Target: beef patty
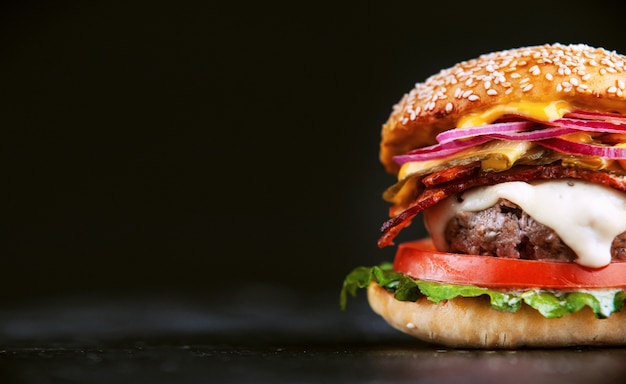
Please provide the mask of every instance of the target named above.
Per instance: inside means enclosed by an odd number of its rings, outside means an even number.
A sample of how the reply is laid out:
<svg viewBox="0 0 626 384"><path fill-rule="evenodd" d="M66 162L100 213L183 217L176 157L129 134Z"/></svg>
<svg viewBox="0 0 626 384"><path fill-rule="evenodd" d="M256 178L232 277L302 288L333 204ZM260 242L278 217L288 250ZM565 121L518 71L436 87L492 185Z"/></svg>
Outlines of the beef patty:
<svg viewBox="0 0 626 384"><path fill-rule="evenodd" d="M445 236L449 246L449 252L458 253L521 259L572 261L577 258L573 251L563 242L555 231L533 219L518 206L506 200L500 200L497 204L485 210L476 212L460 211L446 225ZM617 236L612 243L611 254L613 260L626 260L626 231Z"/></svg>

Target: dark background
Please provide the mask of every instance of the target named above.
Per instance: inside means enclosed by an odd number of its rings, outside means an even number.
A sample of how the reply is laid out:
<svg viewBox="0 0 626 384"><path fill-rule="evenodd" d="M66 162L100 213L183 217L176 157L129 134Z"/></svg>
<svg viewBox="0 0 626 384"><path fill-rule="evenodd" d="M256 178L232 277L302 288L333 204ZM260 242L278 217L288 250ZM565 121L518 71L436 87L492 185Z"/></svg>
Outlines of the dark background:
<svg viewBox="0 0 626 384"><path fill-rule="evenodd" d="M394 103L418 81L443 68L490 51L544 43L585 43L625 52L624 3L598 0L592 3L520 2L505 6L503 2L340 2L325 7L322 3L216 2L73 2L13 1L0 5L0 125L2 153L2 248L0 252L0 296L6 301L68 294L168 290L229 293L229 287L269 284L304 293L319 291L338 292L344 275L355 266L391 259L394 249L377 249L378 230L389 208L380 195L393 181L378 162L379 131ZM417 224L401 236L400 241L422 234Z"/></svg>

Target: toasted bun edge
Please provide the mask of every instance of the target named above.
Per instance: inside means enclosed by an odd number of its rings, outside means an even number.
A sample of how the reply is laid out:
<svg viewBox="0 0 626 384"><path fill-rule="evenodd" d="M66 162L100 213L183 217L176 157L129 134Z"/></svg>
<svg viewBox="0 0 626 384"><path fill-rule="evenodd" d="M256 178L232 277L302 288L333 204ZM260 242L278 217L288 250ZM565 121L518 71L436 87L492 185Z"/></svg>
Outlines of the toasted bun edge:
<svg viewBox="0 0 626 384"><path fill-rule="evenodd" d="M515 349L523 347L536 347L549 348L579 346L613 346L626 345L626 311L615 313L605 319L597 319L591 310L587 307L575 313L552 319L545 318L539 312L524 304L520 310L514 313L501 312L490 308L488 297L466 298L457 298L435 304L423 296L415 302L396 300L391 293L374 282L368 286L368 300L373 311L379 315L390 325L400 331L426 342L454 348L499 349Z"/></svg>

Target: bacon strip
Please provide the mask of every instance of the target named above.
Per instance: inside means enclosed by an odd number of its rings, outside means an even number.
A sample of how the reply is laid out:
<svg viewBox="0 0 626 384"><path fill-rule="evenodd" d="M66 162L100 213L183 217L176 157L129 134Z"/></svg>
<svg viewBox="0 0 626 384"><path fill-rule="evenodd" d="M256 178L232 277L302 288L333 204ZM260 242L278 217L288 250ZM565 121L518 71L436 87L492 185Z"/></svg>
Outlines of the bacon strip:
<svg viewBox="0 0 626 384"><path fill-rule="evenodd" d="M421 212L448 197L474 187L492 185L514 181L524 181L571 178L580 179L610 187L626 193L626 177L603 172L563 166L559 164L554 164L539 166L518 166L502 172L482 172L472 164L458 170L456 178L452 176L454 171L450 170L444 170L426 177L427 187L409 208L384 223L381 228L381 236L378 241L378 246L382 248L389 245L393 245L393 240L401 230L410 225L414 217Z"/></svg>
<svg viewBox="0 0 626 384"><path fill-rule="evenodd" d="M480 170L481 162L477 161L469 164L463 165L454 166L431 174L426 176L422 179L422 183L427 187L431 187L437 185L457 179L477 175Z"/></svg>

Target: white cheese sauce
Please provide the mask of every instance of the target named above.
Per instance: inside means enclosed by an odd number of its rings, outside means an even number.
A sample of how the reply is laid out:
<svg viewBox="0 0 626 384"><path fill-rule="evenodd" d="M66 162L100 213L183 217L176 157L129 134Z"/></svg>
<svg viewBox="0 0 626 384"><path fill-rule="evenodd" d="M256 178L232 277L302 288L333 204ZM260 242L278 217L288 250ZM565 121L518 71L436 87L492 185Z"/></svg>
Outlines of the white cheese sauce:
<svg viewBox="0 0 626 384"><path fill-rule="evenodd" d="M480 211L495 205L499 199L506 199L517 205L535 220L553 229L565 244L569 246L577 255L577 263L594 269L607 265L611 262L611 244L616 236L626 231L626 194L608 187L576 179L561 179L528 183L519 181L475 188L465 192L460 203L455 195L424 211L424 221L437 249L447 250L444 232L446 224L459 211Z"/></svg>
<svg viewBox="0 0 626 384"><path fill-rule="evenodd" d="M598 302L600 306L600 312L603 316L608 317L614 312L616 311L615 304L615 297L618 293L622 291L621 289L596 289L592 290L578 290L578 292L582 292L587 293L593 295Z"/></svg>

